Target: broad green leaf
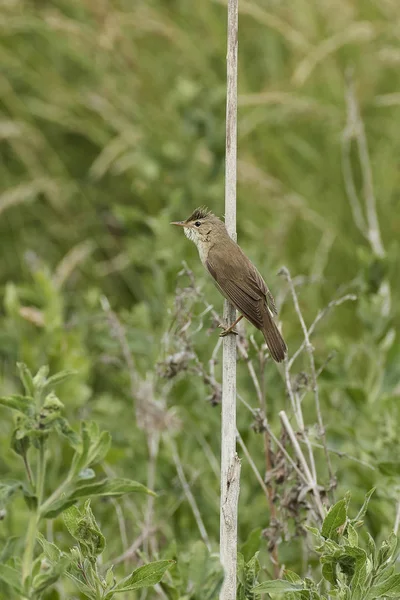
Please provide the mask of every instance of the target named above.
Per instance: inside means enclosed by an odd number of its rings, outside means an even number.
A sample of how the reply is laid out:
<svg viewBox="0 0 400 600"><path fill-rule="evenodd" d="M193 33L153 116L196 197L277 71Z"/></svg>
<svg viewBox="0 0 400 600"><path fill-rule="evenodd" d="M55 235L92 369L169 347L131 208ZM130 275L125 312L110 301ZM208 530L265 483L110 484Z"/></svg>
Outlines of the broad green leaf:
<svg viewBox="0 0 400 600"><path fill-rule="evenodd" d="M310 526L306 524L305 523L304 528L317 538L321 538L321 534L318 528Z"/></svg>
<svg viewBox="0 0 400 600"><path fill-rule="evenodd" d="M378 552L377 561L377 566L383 565L389 559L393 556L396 551L398 541L396 535L392 532L388 539L383 541L380 548Z"/></svg>
<svg viewBox="0 0 400 600"><path fill-rule="evenodd" d="M349 543L349 545L353 547L357 547L358 545L358 535L355 529L350 522L347 527L347 535Z"/></svg>
<svg viewBox="0 0 400 600"><path fill-rule="evenodd" d="M6 407L20 412L27 416L33 417L35 410L35 405L33 397L27 396L18 395L13 395L0 397L0 404Z"/></svg>
<svg viewBox="0 0 400 600"><path fill-rule="evenodd" d="M107 571L104 579L105 579L106 584L109 588L116 583L113 568L114 570L114 566L111 566Z"/></svg>
<svg viewBox="0 0 400 600"><path fill-rule="evenodd" d="M22 575L19 571L8 565L4 564L0 564L0 580L7 584L12 588L18 593L22 594L22 586L21 588Z"/></svg>
<svg viewBox="0 0 400 600"><path fill-rule="evenodd" d="M35 390L33 379L32 375L29 369L25 363L17 362L17 367L19 374L19 376L22 382L27 396L34 396Z"/></svg>
<svg viewBox="0 0 400 600"><path fill-rule="evenodd" d="M322 526L321 533L324 538L336 539L337 535L337 529L342 526L346 522L347 514L347 506L346 499L342 499L332 506L325 518Z"/></svg>
<svg viewBox="0 0 400 600"><path fill-rule="evenodd" d="M384 582L390 577L395 574L395 567L393 566L384 566L380 569L378 569L379 574L374 578L374 585L382 584Z"/></svg>
<svg viewBox="0 0 400 600"><path fill-rule="evenodd" d="M119 582L113 591L116 592L122 592L131 591L156 585L160 581L167 569L168 569L173 565L175 561L169 560L161 560L148 564L137 569L130 575Z"/></svg>
<svg viewBox="0 0 400 600"><path fill-rule="evenodd" d="M43 591L49 587L57 581L63 573L65 573L71 561L71 558L67 556L63 556L58 562L54 564L49 568L45 570L41 570L33 579L32 583L32 587L34 591L34 595L39 598L41 597Z"/></svg>
<svg viewBox="0 0 400 600"><path fill-rule="evenodd" d="M336 585L337 579L335 566L336 562L332 557L327 557L325 561L321 560L322 566L322 574L325 580L326 580L333 585Z"/></svg>
<svg viewBox="0 0 400 600"><path fill-rule="evenodd" d="M42 534L38 533L37 535L37 539L40 544L42 548L44 553L51 563L58 562L62 556L61 550L54 544L46 540Z"/></svg>
<svg viewBox="0 0 400 600"><path fill-rule="evenodd" d="M366 600L372 600L376 598L380 598L383 596L390 598L400 598L400 574L396 574L391 576L384 582L374 586L371 589L368 593Z"/></svg>
<svg viewBox="0 0 400 600"><path fill-rule="evenodd" d="M65 524L69 532L80 545L82 549L82 553L92 559L102 553L105 547L105 539L98 526L90 506L90 500L85 502L82 512L77 507L73 506L64 511L63 518Z"/></svg>
<svg viewBox="0 0 400 600"><path fill-rule="evenodd" d="M22 437L22 438L18 436L18 429L14 429L11 439L11 448L20 456L26 458L26 455L31 443L29 437L27 436Z"/></svg>
<svg viewBox="0 0 400 600"><path fill-rule="evenodd" d="M114 497L136 492L144 493L155 496L156 494L140 483L133 480L119 478L109 479L107 478L99 482L88 483L84 480L79 481L75 486L69 497L69 498L74 500L80 498L98 496L114 496Z"/></svg>
<svg viewBox="0 0 400 600"><path fill-rule="evenodd" d="M246 580L247 586L251 581L251 588L257 583L257 579L260 569L260 565L258 557L260 551L257 551L253 557L247 562L246 567Z"/></svg>
<svg viewBox="0 0 400 600"><path fill-rule="evenodd" d="M257 528L252 530L246 540L241 546L240 550L244 557L245 562L248 562L255 554L260 548L262 528Z"/></svg>
<svg viewBox="0 0 400 600"><path fill-rule="evenodd" d="M73 458L70 470L70 479L75 478L82 470L103 460L108 452L111 444L111 437L109 432L104 431L100 433L98 426L95 422L83 422L81 426L81 443L80 447L76 452Z"/></svg>
<svg viewBox="0 0 400 600"><path fill-rule="evenodd" d="M72 448L77 449L81 441L79 435L73 430L68 421L64 418L60 416L55 423L55 427L56 431L68 440L69 444Z"/></svg>
<svg viewBox="0 0 400 600"><path fill-rule="evenodd" d="M245 562L244 557L242 553L238 552L237 555L237 578L240 583L244 586L245 582Z"/></svg>
<svg viewBox="0 0 400 600"><path fill-rule="evenodd" d="M209 552L206 546L202 541L198 541L193 546L191 550L190 560L188 574L189 579L193 584L194 591L199 591L207 576L207 569L209 556Z"/></svg>
<svg viewBox="0 0 400 600"><path fill-rule="evenodd" d="M77 502L75 500L65 496L58 500L57 500L46 507L46 509L41 512L42 517L47 519L56 517L64 511L72 506Z"/></svg>
<svg viewBox="0 0 400 600"><path fill-rule="evenodd" d="M293 583L289 581L283 580L276 580L264 582L258 585L252 589L252 592L256 594L269 593L283 593L301 591L305 589L303 583Z"/></svg>
<svg viewBox="0 0 400 600"><path fill-rule="evenodd" d="M354 564L351 571L353 571L351 583L352 586L356 587L358 586L363 587L366 580L367 572L366 573L367 557L366 553L363 549L356 547L349 546L345 545L344 548L345 557L353 558Z"/></svg>
<svg viewBox="0 0 400 600"><path fill-rule="evenodd" d="M287 580L293 583L300 584L302 583L302 579L299 575L292 571L287 569L285 569L284 574Z"/></svg>

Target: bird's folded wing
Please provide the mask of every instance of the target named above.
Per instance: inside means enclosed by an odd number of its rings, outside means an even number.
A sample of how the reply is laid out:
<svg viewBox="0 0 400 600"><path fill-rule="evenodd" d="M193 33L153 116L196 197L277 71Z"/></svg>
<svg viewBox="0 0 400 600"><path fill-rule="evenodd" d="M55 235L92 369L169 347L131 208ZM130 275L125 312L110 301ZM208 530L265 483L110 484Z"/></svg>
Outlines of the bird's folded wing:
<svg viewBox="0 0 400 600"><path fill-rule="evenodd" d="M225 273L219 273L218 276L211 262L207 260L206 266L212 276L223 294L253 325L259 329L263 327L263 311L266 309L265 304L265 293L250 280L233 275L229 276Z"/></svg>

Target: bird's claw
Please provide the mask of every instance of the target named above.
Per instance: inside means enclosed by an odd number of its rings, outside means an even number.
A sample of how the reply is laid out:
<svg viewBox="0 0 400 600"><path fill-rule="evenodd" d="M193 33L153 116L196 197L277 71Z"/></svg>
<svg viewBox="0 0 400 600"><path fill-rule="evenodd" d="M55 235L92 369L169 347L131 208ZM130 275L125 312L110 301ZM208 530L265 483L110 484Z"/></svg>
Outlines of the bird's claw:
<svg viewBox="0 0 400 600"><path fill-rule="evenodd" d="M235 329L229 328L225 328L225 326L221 324L217 326L222 329L224 330L219 334L219 337L224 337L231 333L235 335L239 335L239 334Z"/></svg>

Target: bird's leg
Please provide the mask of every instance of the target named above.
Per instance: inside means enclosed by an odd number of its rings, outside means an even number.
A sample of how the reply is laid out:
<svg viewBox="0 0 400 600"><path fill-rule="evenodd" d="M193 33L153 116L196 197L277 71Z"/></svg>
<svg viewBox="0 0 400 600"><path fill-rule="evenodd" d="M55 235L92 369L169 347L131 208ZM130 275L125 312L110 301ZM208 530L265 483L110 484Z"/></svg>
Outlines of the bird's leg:
<svg viewBox="0 0 400 600"><path fill-rule="evenodd" d="M220 325L218 326L224 330L220 333L220 337L224 337L230 333L232 333L236 335L238 335L238 334L234 329L234 328L239 321L243 318L243 315L240 315L235 321L232 325L227 328L225 328L223 324Z"/></svg>

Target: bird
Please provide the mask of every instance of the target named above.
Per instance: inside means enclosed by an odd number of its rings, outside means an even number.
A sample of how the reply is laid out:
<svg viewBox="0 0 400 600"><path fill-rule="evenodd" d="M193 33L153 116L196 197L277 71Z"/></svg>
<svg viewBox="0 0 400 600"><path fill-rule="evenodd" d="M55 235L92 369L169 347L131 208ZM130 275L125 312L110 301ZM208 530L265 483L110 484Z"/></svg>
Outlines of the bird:
<svg viewBox="0 0 400 600"><path fill-rule="evenodd" d="M221 294L235 307L240 314L234 323L219 335L224 336L235 332L234 327L244 316L253 325L262 332L270 354L277 363L283 361L287 352L287 346L274 320L277 310L273 296L263 278L257 269L234 240L229 236L224 222L205 207L198 207L185 221L173 221L172 225L183 227L186 237L197 245L201 262L214 281Z"/></svg>

